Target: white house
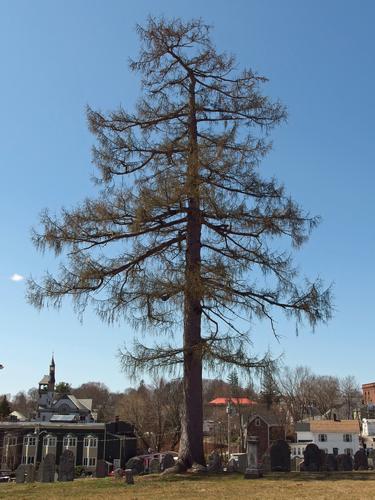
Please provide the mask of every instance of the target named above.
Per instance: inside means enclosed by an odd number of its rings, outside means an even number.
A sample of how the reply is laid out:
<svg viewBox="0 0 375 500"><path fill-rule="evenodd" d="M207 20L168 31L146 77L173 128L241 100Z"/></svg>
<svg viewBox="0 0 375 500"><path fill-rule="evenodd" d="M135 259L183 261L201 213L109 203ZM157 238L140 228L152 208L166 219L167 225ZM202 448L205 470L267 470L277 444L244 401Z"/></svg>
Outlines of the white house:
<svg viewBox="0 0 375 500"><path fill-rule="evenodd" d="M371 419L363 418L362 421L362 435L365 436L375 436L375 419Z"/></svg>
<svg viewBox="0 0 375 500"><path fill-rule="evenodd" d="M363 418L362 421L362 438L363 446L367 449L375 449L375 419L371 419Z"/></svg>
<svg viewBox="0 0 375 500"><path fill-rule="evenodd" d="M339 421L333 420L313 420L309 422L303 422L297 423L295 427L297 438L296 443L291 443L291 456L303 456L303 451L308 444L313 443L326 452L337 455L342 453L353 455L360 449L360 428L358 420L343 420Z"/></svg>

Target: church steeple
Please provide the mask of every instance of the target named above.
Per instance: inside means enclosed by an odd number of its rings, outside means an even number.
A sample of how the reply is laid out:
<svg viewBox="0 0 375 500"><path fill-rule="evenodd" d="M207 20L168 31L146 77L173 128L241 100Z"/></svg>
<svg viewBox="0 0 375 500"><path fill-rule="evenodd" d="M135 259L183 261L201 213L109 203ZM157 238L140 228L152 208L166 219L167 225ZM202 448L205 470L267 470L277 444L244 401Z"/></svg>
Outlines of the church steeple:
<svg viewBox="0 0 375 500"><path fill-rule="evenodd" d="M50 392L51 391L54 391L55 381L55 367L54 354L52 354L51 364L50 365L49 384L48 383Z"/></svg>

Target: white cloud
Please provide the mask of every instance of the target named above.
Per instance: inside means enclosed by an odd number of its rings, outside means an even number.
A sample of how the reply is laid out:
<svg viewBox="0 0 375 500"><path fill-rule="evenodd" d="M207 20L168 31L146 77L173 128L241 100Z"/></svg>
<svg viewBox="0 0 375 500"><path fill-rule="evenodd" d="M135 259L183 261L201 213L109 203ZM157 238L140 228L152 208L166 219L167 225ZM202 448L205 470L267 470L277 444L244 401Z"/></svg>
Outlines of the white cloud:
<svg viewBox="0 0 375 500"><path fill-rule="evenodd" d="M17 282L24 280L24 276L21 275L17 273L14 273L10 278L12 281Z"/></svg>

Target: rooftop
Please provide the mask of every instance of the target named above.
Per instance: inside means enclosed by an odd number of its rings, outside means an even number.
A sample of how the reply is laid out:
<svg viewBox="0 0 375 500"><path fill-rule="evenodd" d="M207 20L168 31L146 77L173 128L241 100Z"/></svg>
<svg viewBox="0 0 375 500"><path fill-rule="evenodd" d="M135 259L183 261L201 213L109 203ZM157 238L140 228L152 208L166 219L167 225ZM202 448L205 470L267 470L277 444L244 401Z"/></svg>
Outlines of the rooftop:
<svg viewBox="0 0 375 500"><path fill-rule="evenodd" d="M243 397L239 398L233 397L219 397L209 402L210 405L219 406L226 405L230 402L235 405L244 406L249 406L257 404L256 402L249 399L250 398Z"/></svg>
<svg viewBox="0 0 375 500"><path fill-rule="evenodd" d="M360 426L358 420L342 420L338 421L332 420L313 420L309 422L297 423L296 426L296 431L304 432L314 432L353 433L360 433Z"/></svg>

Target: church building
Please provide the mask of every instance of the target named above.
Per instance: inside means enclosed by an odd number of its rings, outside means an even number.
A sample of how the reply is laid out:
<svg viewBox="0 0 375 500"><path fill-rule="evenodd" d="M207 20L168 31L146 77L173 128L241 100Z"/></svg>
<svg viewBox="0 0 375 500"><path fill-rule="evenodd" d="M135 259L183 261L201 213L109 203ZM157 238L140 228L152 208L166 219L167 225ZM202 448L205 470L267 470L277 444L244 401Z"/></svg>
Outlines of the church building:
<svg viewBox="0 0 375 500"><path fill-rule="evenodd" d="M30 464L38 466L47 454L53 454L58 466L63 450L69 450L73 452L75 466L82 466L87 473L94 473L99 460L103 460L115 467L124 467L127 460L136 454L137 442L133 425L116 418L114 422L96 422L96 416L92 409L92 399L78 399L72 395L55 393L55 362L53 356L50 365L49 375L45 375L39 383L39 398L35 416L29 420L24 418L18 419L15 415L8 420L0 422L0 472L13 471L21 464Z"/></svg>
<svg viewBox="0 0 375 500"><path fill-rule="evenodd" d="M96 421L96 413L92 409L92 399L79 399L72 395L64 394L57 394L55 391L55 364L53 355L49 369L49 375L44 375L39 384L39 398L37 411L35 420L39 422L83 422L87 423Z"/></svg>

